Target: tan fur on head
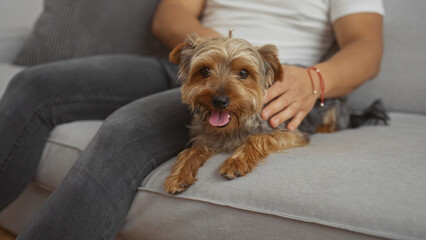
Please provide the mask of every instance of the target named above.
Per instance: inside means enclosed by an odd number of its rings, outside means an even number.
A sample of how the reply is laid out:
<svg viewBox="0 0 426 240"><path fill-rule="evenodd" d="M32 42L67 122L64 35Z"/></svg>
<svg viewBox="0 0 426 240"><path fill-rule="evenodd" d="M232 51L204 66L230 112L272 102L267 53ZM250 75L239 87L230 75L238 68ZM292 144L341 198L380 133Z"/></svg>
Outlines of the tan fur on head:
<svg viewBox="0 0 426 240"><path fill-rule="evenodd" d="M204 42L218 42L217 40L221 39L223 40L228 39L228 40L232 39L232 31L234 30L229 30L228 37L226 38L222 37L216 38L204 38L200 37L195 33L189 34L185 41L177 46L170 52L169 57L170 62L177 64L181 64L180 68L181 72L188 71L188 65L198 45ZM280 62L278 58L278 49L273 45L265 45L261 47L254 47L257 51L263 58L264 62L263 64L267 66L265 70L267 72L269 79L267 79L268 85L266 86L270 86L274 81L278 81L282 80L283 76L283 70ZM245 40L237 39L237 41L241 41L245 42ZM186 74L182 74L184 79Z"/></svg>
<svg viewBox="0 0 426 240"><path fill-rule="evenodd" d="M228 32L228 38L232 38L233 29L230 29Z"/></svg>

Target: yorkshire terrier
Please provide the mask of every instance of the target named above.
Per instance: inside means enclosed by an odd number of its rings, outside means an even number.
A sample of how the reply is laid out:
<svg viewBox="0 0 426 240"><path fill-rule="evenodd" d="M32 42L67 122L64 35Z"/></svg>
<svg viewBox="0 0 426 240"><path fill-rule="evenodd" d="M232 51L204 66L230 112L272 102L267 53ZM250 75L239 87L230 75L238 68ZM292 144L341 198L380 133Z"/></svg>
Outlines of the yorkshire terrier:
<svg viewBox="0 0 426 240"><path fill-rule="evenodd" d="M198 170L208 158L221 151L233 154L219 166L219 173L227 179L232 179L243 176L251 172L259 162L271 153L307 145L309 141L309 135L318 132L331 132L350 127L357 127L369 121L387 121L387 116L380 102L376 102L363 114L350 116L343 99L327 99L324 107L320 107L318 103L299 127L299 131L291 132L286 129L285 123L276 128L272 128L260 115L267 90L275 81L282 81L284 72L278 57L278 49L272 45L265 45L261 47L254 47L248 42L242 39L232 38L231 32L228 37L205 38L199 37L195 34L189 35L185 42L173 49L169 56L170 61L179 65L178 77L181 83L182 101L190 106L193 116L190 126L191 146L180 153L171 171L164 184L165 190L172 194L181 193L195 183Z"/></svg>

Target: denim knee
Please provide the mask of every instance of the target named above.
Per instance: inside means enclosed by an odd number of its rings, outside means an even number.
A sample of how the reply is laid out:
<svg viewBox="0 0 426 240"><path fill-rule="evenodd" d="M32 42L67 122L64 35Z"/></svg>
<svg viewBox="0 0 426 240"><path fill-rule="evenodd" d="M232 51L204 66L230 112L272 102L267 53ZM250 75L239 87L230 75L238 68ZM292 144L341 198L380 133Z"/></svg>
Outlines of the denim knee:
<svg viewBox="0 0 426 240"><path fill-rule="evenodd" d="M14 106L19 103L24 104L28 104L36 102L46 102L49 98L53 97L51 90L52 86L52 79L44 75L43 68L30 68L22 71L13 77L6 89L5 93L3 98L14 98Z"/></svg>
<svg viewBox="0 0 426 240"><path fill-rule="evenodd" d="M144 135L144 131L146 123L150 121L150 115L144 112L143 109L134 109L130 110L125 108L121 108L116 111L106 118L100 129L98 133L100 137L106 140L110 143L114 141L119 143L120 145L125 144L126 141L130 139L133 141Z"/></svg>
<svg viewBox="0 0 426 240"><path fill-rule="evenodd" d="M105 120L95 136L82 154L77 162L75 167L86 172L109 189L114 189L114 186L122 186L120 191L125 191L134 190L148 172L158 165L153 159L152 153L152 147L147 144L153 137L144 127L145 117L138 113L119 110L112 114Z"/></svg>
<svg viewBox="0 0 426 240"><path fill-rule="evenodd" d="M131 156L147 157L149 160L162 161L175 154L184 147L188 140L188 134L186 126L190 117L188 109L181 103L180 98L179 89L175 89L143 98L126 105L113 113L105 120L98 133L97 142L105 144L103 147L108 146L116 152L127 153Z"/></svg>

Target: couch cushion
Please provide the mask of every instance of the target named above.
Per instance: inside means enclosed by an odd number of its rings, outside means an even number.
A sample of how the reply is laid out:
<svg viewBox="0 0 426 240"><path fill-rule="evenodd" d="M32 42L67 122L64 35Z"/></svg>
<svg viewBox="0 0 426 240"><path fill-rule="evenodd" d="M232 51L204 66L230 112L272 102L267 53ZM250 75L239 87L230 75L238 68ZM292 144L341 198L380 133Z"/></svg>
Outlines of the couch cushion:
<svg viewBox="0 0 426 240"><path fill-rule="evenodd" d="M401 239L426 239L426 231L424 225L426 218L426 136L426 115L391 113L391 126L367 127L330 134L313 135L310 146L289 150L285 153L274 154L247 176L230 181L223 178L218 172L218 166L228 155L221 154L212 158L200 169L197 182L181 195L173 196L166 194L162 187L163 181L169 173L173 160L165 163L151 173L141 186L130 211L123 233L136 236L149 236L148 239L168 239L171 235L178 239L201 239L203 233L215 233L215 239L225 238L240 239L257 239L261 235L266 239L314 238L319 239L347 239L351 233L371 236ZM160 226L168 231L159 231Z"/></svg>
<svg viewBox="0 0 426 240"><path fill-rule="evenodd" d="M130 54L165 55L168 50L153 37L151 30L151 19L158 0L133 0L129 1L113 0L75 0L71 1L65 0L45 0L44 11L37 21L32 35L18 55L14 63L22 65L34 65L59 60L92 55L116 53Z"/></svg>

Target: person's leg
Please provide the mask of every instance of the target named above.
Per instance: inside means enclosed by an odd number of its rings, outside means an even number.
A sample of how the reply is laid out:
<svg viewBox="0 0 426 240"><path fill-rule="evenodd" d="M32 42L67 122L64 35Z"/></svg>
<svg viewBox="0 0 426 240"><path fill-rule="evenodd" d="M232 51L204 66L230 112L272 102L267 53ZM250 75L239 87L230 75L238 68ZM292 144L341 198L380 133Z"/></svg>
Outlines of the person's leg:
<svg viewBox="0 0 426 240"><path fill-rule="evenodd" d="M0 102L0 210L6 207L12 200L16 198L33 177L46 141L53 127L59 124L76 120L97 119L103 119L118 108L138 98L168 89L175 80L175 74L164 63L152 58L118 55L92 57L46 64L31 68L20 73L11 81Z"/></svg>
<svg viewBox="0 0 426 240"><path fill-rule="evenodd" d="M174 156L184 148L189 139L186 124L190 118L190 112L181 102L179 88L149 96L133 102L118 110L108 117L92 141L82 154L64 180L38 212L24 231L19 235L18 239L43 239L56 240L77 239L82 240L87 239L94 240L113 239L123 223L137 188L148 173L160 164Z"/></svg>

